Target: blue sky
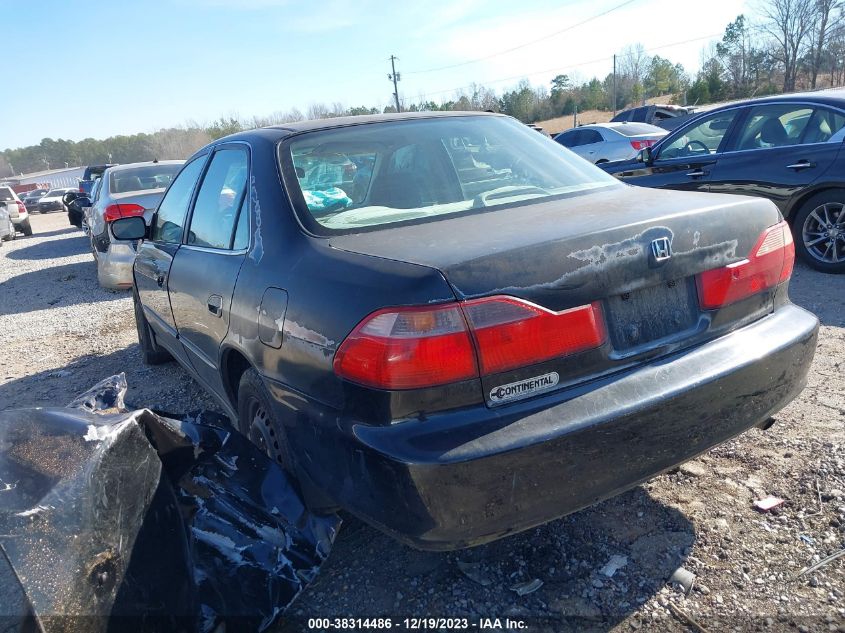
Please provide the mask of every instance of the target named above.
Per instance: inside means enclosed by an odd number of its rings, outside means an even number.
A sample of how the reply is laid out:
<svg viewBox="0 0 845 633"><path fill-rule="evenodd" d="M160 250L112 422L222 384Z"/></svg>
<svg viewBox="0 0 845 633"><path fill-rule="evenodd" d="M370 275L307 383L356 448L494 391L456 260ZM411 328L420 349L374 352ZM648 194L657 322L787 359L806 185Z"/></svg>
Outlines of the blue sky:
<svg viewBox="0 0 845 633"><path fill-rule="evenodd" d="M692 39L697 41L653 51L696 70L707 36L722 32L726 24L748 7L736 0L712 0L683 13L677 0L636 0L587 24L509 53L442 71L416 72L477 59L538 39L621 4L625 0L462 0L436 1L324 0L310 4L288 0L127 0L110 2L65 0L0 0L4 26L4 76L15 87L0 102L0 149L37 143L44 137L73 139L145 132L190 121L207 122L222 115L259 116L321 102L382 107L390 103L392 87L387 77L390 53L399 56L400 94L412 102L422 97L439 101L455 97L455 89L477 82L499 90L515 86L521 76L542 85L561 72L585 79L611 71L610 56L639 41L649 49Z"/></svg>

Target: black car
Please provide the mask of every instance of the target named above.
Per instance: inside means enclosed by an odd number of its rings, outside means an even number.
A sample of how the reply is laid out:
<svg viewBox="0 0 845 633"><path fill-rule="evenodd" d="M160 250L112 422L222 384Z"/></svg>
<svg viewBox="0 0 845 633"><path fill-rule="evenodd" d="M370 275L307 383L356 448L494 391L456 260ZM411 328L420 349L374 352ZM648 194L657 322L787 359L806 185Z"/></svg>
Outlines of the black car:
<svg viewBox="0 0 845 633"><path fill-rule="evenodd" d="M818 92L772 97L728 105L699 115L632 160L602 164L602 168L631 185L762 196L773 200L792 227L798 255L808 264L822 272L845 273L845 153L842 148L845 137L845 89Z"/></svg>
<svg viewBox="0 0 845 633"><path fill-rule="evenodd" d="M37 189L26 192L24 195L19 196L29 212L34 212L38 210L38 205L39 201L48 191L48 189Z"/></svg>
<svg viewBox="0 0 845 633"><path fill-rule="evenodd" d="M670 131L677 128L693 116L694 108L690 107L673 105L646 105L625 110L620 112L612 118L610 122L640 122L658 126Z"/></svg>
<svg viewBox="0 0 845 633"><path fill-rule="evenodd" d="M87 196L90 196L95 181L99 179L107 168L117 165L115 164L103 164L101 165L88 165L83 173L83 178L79 180L79 191Z"/></svg>
<svg viewBox="0 0 845 633"><path fill-rule="evenodd" d="M802 390L815 351L817 317L791 304L786 293L794 256L789 231L772 202L754 198L630 188L508 116L479 113L410 113L296 123L241 133L212 143L189 159L163 197L148 229L142 217L115 219L110 230L118 239L141 239L134 265L134 305L142 356L150 364L174 357L220 401L238 429L296 476L313 508L342 507L418 548L444 549L474 545L548 521L621 492L768 419Z"/></svg>

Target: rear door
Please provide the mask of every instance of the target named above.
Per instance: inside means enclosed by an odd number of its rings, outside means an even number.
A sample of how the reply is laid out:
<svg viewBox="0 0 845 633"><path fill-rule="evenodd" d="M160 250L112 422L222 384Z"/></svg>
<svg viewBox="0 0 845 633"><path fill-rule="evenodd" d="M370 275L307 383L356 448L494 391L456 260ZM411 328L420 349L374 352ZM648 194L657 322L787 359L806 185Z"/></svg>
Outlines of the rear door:
<svg viewBox="0 0 845 633"><path fill-rule="evenodd" d="M630 184L658 188L666 188L695 191L708 191L712 172L723 151L740 110L736 108L714 113L672 133L656 146L653 152L654 158L649 164L641 163L635 168L614 174L619 178Z"/></svg>
<svg viewBox="0 0 845 633"><path fill-rule="evenodd" d="M167 283L173 257L181 245L187 213L196 185L206 161L207 155L202 155L189 162L176 177L159 205L150 228L150 237L139 245L134 266L134 280L145 314L159 341L175 354L185 361L186 357L177 340L177 331L167 291Z"/></svg>
<svg viewBox="0 0 845 633"><path fill-rule="evenodd" d="M219 369L219 352L221 344L228 331L233 290L246 252L248 232L248 203L247 188L249 169L249 146L242 143L223 145L213 153L199 188L182 245L176 253L170 268L168 287L176 328L187 355L197 373L209 387L225 395Z"/></svg>
<svg viewBox="0 0 845 633"><path fill-rule="evenodd" d="M762 105L751 108L740 125L727 151L720 157L711 177L711 191L762 196L773 200L785 215L792 198L822 176L831 166L839 153L842 143L840 137L833 136L845 126L845 114L831 109L807 104L787 103Z"/></svg>

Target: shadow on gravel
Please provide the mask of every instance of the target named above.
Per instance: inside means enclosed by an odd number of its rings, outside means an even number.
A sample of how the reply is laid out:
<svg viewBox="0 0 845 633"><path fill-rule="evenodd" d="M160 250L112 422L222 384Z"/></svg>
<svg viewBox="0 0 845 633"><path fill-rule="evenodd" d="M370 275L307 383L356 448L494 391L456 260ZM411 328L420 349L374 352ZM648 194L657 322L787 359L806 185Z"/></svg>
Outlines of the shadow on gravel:
<svg viewBox="0 0 845 633"><path fill-rule="evenodd" d="M0 303L0 315L21 314L37 310L44 310L53 307L65 307L81 302L88 304L97 302L118 300L128 295L124 293L107 291L98 287L94 260L50 267L23 273L0 283L0 296L16 296L15 302L4 301Z"/></svg>
<svg viewBox="0 0 845 633"><path fill-rule="evenodd" d="M33 237L51 237L61 235L68 235L75 234L80 236L85 237L85 235L81 230L77 228L72 226L68 226L67 228L41 232L41 231L35 233Z"/></svg>
<svg viewBox="0 0 845 633"><path fill-rule="evenodd" d="M124 372L129 387L125 400L128 408L149 408L157 410L183 412L201 409L221 412L215 401L175 361L152 367L142 364L137 342L127 347L107 355L87 354L79 357L63 367L42 371L3 383L7 376L3 373L4 359L0 357L0 410L14 408L66 406L72 399L106 377ZM64 335L84 340L91 336L81 332L74 335ZM37 356L41 353L33 351L33 362L44 361ZM66 344L64 340L55 340L53 345L60 346ZM47 351L44 356L50 357Z"/></svg>
<svg viewBox="0 0 845 633"><path fill-rule="evenodd" d="M796 304L816 314L823 325L839 327L845 327L845 274L826 274L814 270L797 260L789 289L790 298Z"/></svg>
<svg viewBox="0 0 845 633"><path fill-rule="evenodd" d="M81 233L80 235L69 235L66 239L43 242L36 243L30 246L23 247L8 253L7 258L14 260L35 260L48 259L72 256L84 254L90 252L90 241Z"/></svg>
<svg viewBox="0 0 845 633"><path fill-rule="evenodd" d="M311 617L330 617L467 617L472 622L481 618L524 619L532 631L605 631L618 624L661 589L674 571L682 565L696 538L693 526L681 512L655 501L647 492L649 483L610 500L535 529L476 548L450 553L420 552L404 546L358 520L346 517L332 552L314 584L304 592L278 631L300 631ZM520 596L513 588L537 580L544 584L535 592ZM624 564L610 577L601 571L613 559Z"/></svg>

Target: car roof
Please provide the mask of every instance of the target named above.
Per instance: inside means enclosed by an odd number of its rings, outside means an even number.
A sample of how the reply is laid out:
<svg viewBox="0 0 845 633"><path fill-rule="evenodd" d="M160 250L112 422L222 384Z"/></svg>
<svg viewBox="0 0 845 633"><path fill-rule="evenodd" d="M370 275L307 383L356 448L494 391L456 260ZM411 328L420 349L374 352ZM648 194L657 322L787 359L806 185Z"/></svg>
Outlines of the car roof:
<svg viewBox="0 0 845 633"><path fill-rule="evenodd" d="M145 166L162 165L171 165L169 164L179 165L183 164L185 160L163 160L159 161L148 161L124 164L116 165L108 168L107 171L111 174L128 169L132 169Z"/></svg>
<svg viewBox="0 0 845 633"><path fill-rule="evenodd" d="M600 128L604 129L617 130L621 128L637 126L647 126L653 128L653 132L666 132L666 130L657 126L642 122L607 122L605 123L600 123L586 124L573 129L593 129Z"/></svg>
<svg viewBox="0 0 845 633"><path fill-rule="evenodd" d="M496 113L477 111L450 111L446 112L409 112L339 117L293 122L270 127L269 129L276 129L291 133L295 133L340 127L380 122L426 119L473 116L506 116Z"/></svg>

